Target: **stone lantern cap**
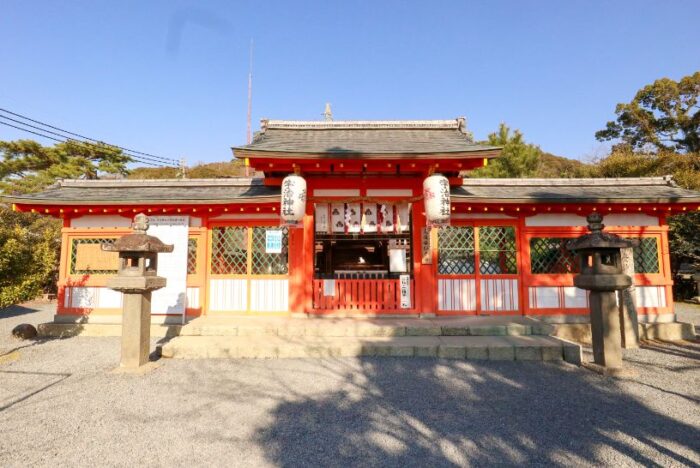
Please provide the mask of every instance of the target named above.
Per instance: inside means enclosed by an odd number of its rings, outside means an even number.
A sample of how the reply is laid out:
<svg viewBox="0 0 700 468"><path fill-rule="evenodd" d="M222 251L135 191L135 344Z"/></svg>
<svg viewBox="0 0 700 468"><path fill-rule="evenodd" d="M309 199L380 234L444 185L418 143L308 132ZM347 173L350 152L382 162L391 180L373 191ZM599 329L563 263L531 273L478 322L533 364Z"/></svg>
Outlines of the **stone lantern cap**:
<svg viewBox="0 0 700 468"><path fill-rule="evenodd" d="M149 226L148 217L142 213L136 215L132 224L133 233L123 236L112 244L103 244L101 248L105 251L120 252L141 252L164 253L169 253L173 251L174 246L165 244L158 238L145 234Z"/></svg>
<svg viewBox="0 0 700 468"><path fill-rule="evenodd" d="M639 240L635 239L626 239L614 234L603 232L604 224L602 224L603 217L598 213L591 213L587 218L590 233L567 242L566 247L569 250L575 252L579 251L592 250L619 249L635 247L639 246Z"/></svg>

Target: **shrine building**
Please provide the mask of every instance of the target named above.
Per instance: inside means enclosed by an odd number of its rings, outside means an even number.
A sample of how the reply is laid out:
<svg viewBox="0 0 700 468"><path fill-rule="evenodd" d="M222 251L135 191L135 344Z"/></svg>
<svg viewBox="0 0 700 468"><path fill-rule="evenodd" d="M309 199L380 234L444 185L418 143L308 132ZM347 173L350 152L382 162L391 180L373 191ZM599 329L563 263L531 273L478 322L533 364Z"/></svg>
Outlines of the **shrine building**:
<svg viewBox="0 0 700 468"><path fill-rule="evenodd" d="M603 179L469 179L469 172L500 156L501 148L474 144L465 128L464 118L430 121L293 121L265 120L251 144L233 148L235 157L246 160L260 178L157 180L62 180L40 193L4 197L17 211L47 214L63 220L56 323L120 321L122 295L105 287L107 278L117 272L117 253L103 251L100 246L130 232L131 219L139 212L150 216L150 234L175 247L173 252L159 256L158 274L167 278L167 287L153 293L153 315L164 323L181 323L197 316L262 315L379 317L388 316L525 315L564 323L584 320L588 313L588 294L572 284L578 265L564 244L586 232L586 214L600 212L607 231L641 241L634 251L634 298L641 322L674 322L667 216L700 209L700 193L679 188L670 177Z"/></svg>

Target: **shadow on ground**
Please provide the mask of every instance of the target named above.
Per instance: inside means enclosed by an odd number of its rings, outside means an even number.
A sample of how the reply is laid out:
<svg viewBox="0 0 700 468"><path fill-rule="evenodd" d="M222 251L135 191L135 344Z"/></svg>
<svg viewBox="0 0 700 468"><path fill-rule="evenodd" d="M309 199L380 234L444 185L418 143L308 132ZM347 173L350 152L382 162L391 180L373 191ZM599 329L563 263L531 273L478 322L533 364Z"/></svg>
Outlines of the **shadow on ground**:
<svg viewBox="0 0 700 468"><path fill-rule="evenodd" d="M4 308L0 308L0 319L10 318L38 312L41 309L37 308L29 307L26 305L14 305Z"/></svg>
<svg viewBox="0 0 700 468"><path fill-rule="evenodd" d="M570 464L607 462L596 458L597 448L605 444L643 465L658 465L655 453L660 452L676 463L692 465L698 461L689 459L687 453L697 453L700 443L700 432L697 427L678 422L623 394L615 384L594 385L579 372L552 365L525 366L520 373L512 366L524 366L521 362L502 366L507 372L463 362L435 362L431 365L405 360L378 361L363 360L360 380L351 372L344 379L354 383L347 389L319 398L301 398L283 403L276 408L273 421L259 431L258 443L266 448L269 461L277 465L344 465L361 461L370 465L403 466L417 464L435 466L502 463L527 464L547 463ZM635 440L649 449L647 453L629 444L628 439Z"/></svg>

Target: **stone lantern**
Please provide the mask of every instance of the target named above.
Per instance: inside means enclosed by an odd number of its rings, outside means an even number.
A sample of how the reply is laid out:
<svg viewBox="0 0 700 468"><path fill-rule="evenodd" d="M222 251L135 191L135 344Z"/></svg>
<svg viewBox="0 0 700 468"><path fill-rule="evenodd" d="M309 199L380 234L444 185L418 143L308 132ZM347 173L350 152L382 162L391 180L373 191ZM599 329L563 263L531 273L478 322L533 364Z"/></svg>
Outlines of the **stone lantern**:
<svg viewBox="0 0 700 468"><path fill-rule="evenodd" d="M638 241L624 239L616 235L603 232L602 216L598 213L593 213L587 217L589 233L568 242L566 247L579 256L580 266L580 273L574 277L574 283L577 287L590 291L590 315L594 363L612 372L622 369L621 336L619 308L616 299L618 291L629 287L632 283L632 278L624 274L622 268L621 249L638 246Z"/></svg>
<svg viewBox="0 0 700 468"><path fill-rule="evenodd" d="M700 304L700 273L695 273L692 278L696 283L696 288L697 294L693 299L695 302Z"/></svg>
<svg viewBox="0 0 700 468"><path fill-rule="evenodd" d="M120 238L112 244L103 244L101 249L119 253L119 266L117 275L108 280L107 287L123 293L122 344L120 366L127 368L137 368L148 362L150 348L151 292L166 286L166 278L157 276L157 254L173 252L173 245L165 245L157 238L146 234L148 227L148 217L143 214L137 214L132 225L134 232Z"/></svg>

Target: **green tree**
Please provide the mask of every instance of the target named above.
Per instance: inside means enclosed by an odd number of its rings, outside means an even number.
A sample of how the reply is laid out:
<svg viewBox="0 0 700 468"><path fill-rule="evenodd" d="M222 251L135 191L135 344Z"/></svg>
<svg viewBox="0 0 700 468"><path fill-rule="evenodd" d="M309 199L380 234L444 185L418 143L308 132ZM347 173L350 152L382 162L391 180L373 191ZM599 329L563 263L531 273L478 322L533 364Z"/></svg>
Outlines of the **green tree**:
<svg viewBox="0 0 700 468"><path fill-rule="evenodd" d="M690 153L682 154L666 151L655 154L634 152L627 148L617 148L609 156L598 161L592 169L592 175L598 177L642 177L672 175L674 179L681 187L700 191L700 153ZM669 245L674 270L682 263L700 263L700 212L692 212L687 214L675 215L668 218L669 228Z"/></svg>
<svg viewBox="0 0 700 468"><path fill-rule="evenodd" d="M597 132L595 136L599 141L618 140L633 149L638 150L650 147L660 151L671 150L682 152L700 152L700 106L698 100L700 96L700 71L676 81L666 78L662 78L640 89L630 103L620 103L616 107L617 120L608 122L605 129Z"/></svg>
<svg viewBox="0 0 700 468"><path fill-rule="evenodd" d="M497 131L488 135L487 141L480 143L492 146L499 146L503 148L501 157L490 161L488 165L469 174L470 177L513 178L524 177L535 177L539 168L543 152L538 146L525 142L523 135L519 130L512 131L505 123L501 123Z"/></svg>
<svg viewBox="0 0 700 468"><path fill-rule="evenodd" d="M245 175L245 169L243 161L235 159L233 161L227 162L201 163L187 169L186 176L189 178L223 178L240 177ZM170 179L178 178L180 169L172 167L151 168L141 167L131 170L128 177L131 179Z"/></svg>
<svg viewBox="0 0 700 468"><path fill-rule="evenodd" d="M30 140L0 141L0 194L13 194L40 191L60 178L97 178L103 174L127 174L126 165L131 159L114 147L100 144L92 145L72 141L47 147ZM13 212L6 205L0 204L0 307L32 299L43 290L50 290L55 287L59 257L61 224L59 220L30 213Z"/></svg>
<svg viewBox="0 0 700 468"><path fill-rule="evenodd" d="M81 178L94 179L104 173L127 175L126 164L132 160L116 147L103 144L87 144L76 141L69 141L51 146L44 146L32 140L18 140L16 141L0 141L0 191L7 193L27 193L41 190L61 178Z"/></svg>

